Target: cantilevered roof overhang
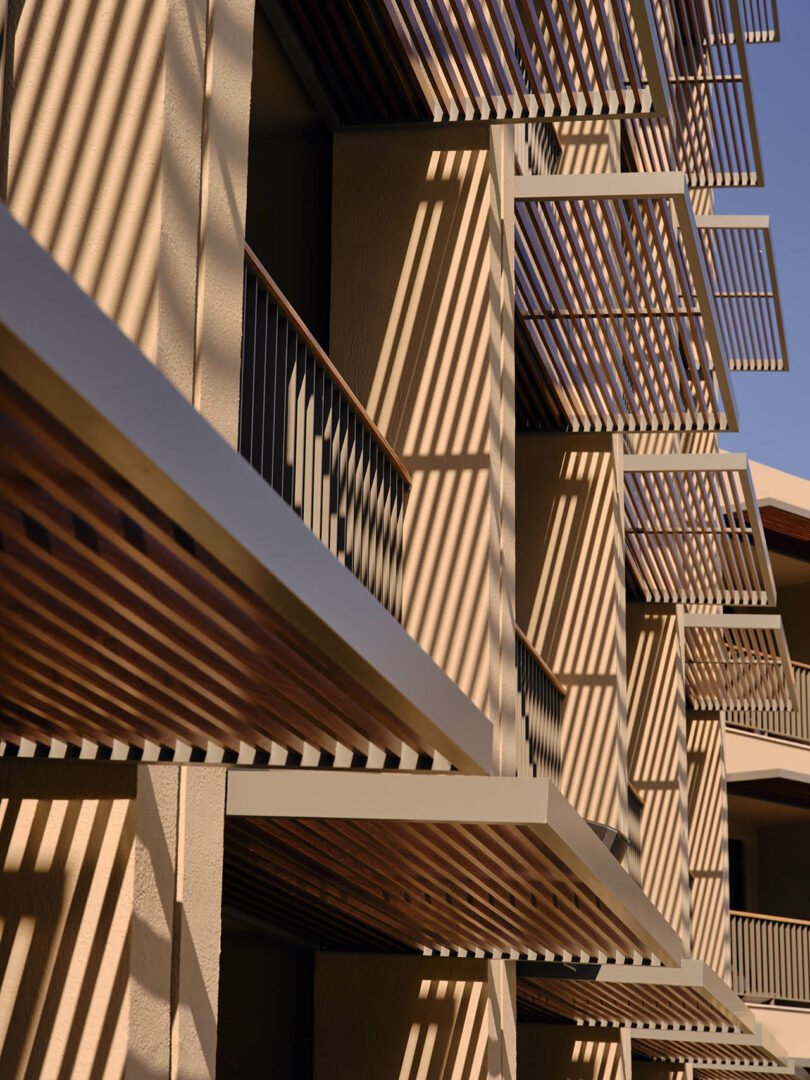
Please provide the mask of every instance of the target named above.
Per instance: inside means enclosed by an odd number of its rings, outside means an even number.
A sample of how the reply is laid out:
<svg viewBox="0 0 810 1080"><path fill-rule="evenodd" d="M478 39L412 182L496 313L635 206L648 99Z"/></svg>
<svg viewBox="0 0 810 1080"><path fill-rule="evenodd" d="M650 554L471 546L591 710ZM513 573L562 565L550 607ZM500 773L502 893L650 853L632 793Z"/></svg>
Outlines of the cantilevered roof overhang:
<svg viewBox="0 0 810 1080"><path fill-rule="evenodd" d="M667 454L659 455L624 455L626 558L632 580L627 583L632 596L650 602L744 606L775 606L776 596L773 577L745 454Z"/></svg>
<svg viewBox="0 0 810 1080"><path fill-rule="evenodd" d="M464 772L487 773L491 762L491 724L367 590L344 568L240 455L230 448L1 206L0 211L0 738L101 743L214 745L226 750L312 747L329 756L339 744L363 755L373 746L397 755L396 745L429 755L431 746Z"/></svg>
<svg viewBox="0 0 810 1080"><path fill-rule="evenodd" d="M767 216L717 214L696 217L696 223L704 248L710 284L715 298L722 341L730 371L772 371L788 369L787 349L770 232L770 222Z"/></svg>
<svg viewBox="0 0 810 1080"><path fill-rule="evenodd" d="M659 34L659 45L670 90L671 107L666 117L642 119L623 125L633 167L643 171L684 170L692 187L761 185L764 181L745 46L746 35L757 35L766 22L749 11L744 25L738 0L713 0L709 3L693 3L686 0L653 0L654 23Z"/></svg>
<svg viewBox="0 0 810 1080"><path fill-rule="evenodd" d="M314 0L261 0L262 6L297 65L311 94L334 126L469 120L499 121L604 116L666 115L669 99L657 35L653 27L650 0L572 0L563 4L540 0L527 5L511 0L374 0L346 6Z"/></svg>
<svg viewBox="0 0 810 1080"><path fill-rule="evenodd" d="M746 710L769 711L798 709L798 698L781 615L749 612L738 614L713 614L686 612L684 616L685 660L685 679L689 707L698 710Z"/></svg>
<svg viewBox="0 0 810 1080"><path fill-rule="evenodd" d="M769 1065L784 1068L787 1056L785 1049L758 1021L749 1033L724 1033L654 1030L632 1031L632 1052L651 1060L723 1066Z"/></svg>
<svg viewBox="0 0 810 1080"><path fill-rule="evenodd" d="M323 945L356 949L415 950L427 953L525 958L679 962L683 957L682 941L598 838L548 780L356 772L231 769L228 774L224 874L225 902Z"/></svg>
<svg viewBox="0 0 810 1080"><path fill-rule="evenodd" d="M515 179L516 221L516 335L518 351L517 422L526 429L565 428L575 431L634 431L737 430L736 413L704 254L683 173L650 175L621 173L595 176L520 176Z"/></svg>
<svg viewBox="0 0 810 1080"><path fill-rule="evenodd" d="M702 961L689 959L676 967L625 965L591 965L536 962L519 962L517 968L518 1015L521 1019L566 1020L589 1025L619 1025L658 1024L673 1027L727 1030L742 1028L752 1029L756 1020L739 997Z"/></svg>

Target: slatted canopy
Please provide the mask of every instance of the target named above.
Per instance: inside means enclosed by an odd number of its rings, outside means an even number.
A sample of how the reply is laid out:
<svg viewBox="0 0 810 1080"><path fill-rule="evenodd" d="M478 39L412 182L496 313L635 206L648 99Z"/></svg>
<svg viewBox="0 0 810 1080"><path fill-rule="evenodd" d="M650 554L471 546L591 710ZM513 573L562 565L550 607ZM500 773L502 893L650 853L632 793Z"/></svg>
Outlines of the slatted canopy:
<svg viewBox="0 0 810 1080"><path fill-rule="evenodd" d="M663 175L617 174L597 176L522 176L515 179L516 219L516 338L518 353L517 404L518 423L526 429L569 429L575 431L626 431L736 430L736 415L702 246L697 231L684 175L676 173Z"/></svg>
<svg viewBox="0 0 810 1080"><path fill-rule="evenodd" d="M789 710L798 707L796 688L781 616L754 613L734 614L706 614L687 612L684 617L686 689L690 707L699 710L755 710L760 711Z"/></svg>
<svg viewBox="0 0 810 1080"><path fill-rule="evenodd" d="M784 1066L774 1065L760 1065L717 1067L695 1067L693 1071L694 1080L769 1080L806 1080L807 1073L802 1067L788 1065Z"/></svg>
<svg viewBox="0 0 810 1080"><path fill-rule="evenodd" d="M550 782L544 779L307 771L241 769L229 771L224 866L225 902L325 946L361 950L406 950L440 954L542 958L658 959L675 964L683 957L680 939L602 843Z"/></svg>
<svg viewBox="0 0 810 1080"><path fill-rule="evenodd" d="M745 47L745 35L757 35L765 23L749 3L745 28L738 0L653 0L654 22L659 35L659 45L670 89L671 107L667 117L643 119L624 124L623 136L629 167L646 171L685 170L692 186L702 187L762 185L763 173Z"/></svg>
<svg viewBox="0 0 810 1080"><path fill-rule="evenodd" d="M686 1031L638 1030L631 1033L633 1054L655 1061L690 1062L703 1065L732 1066L763 1065L785 1068L786 1053L780 1043L757 1022L750 1033L697 1033Z"/></svg>
<svg viewBox="0 0 810 1080"><path fill-rule="evenodd" d="M787 350L768 217L748 215L708 215L695 218L704 248L710 283L715 299L721 337L730 371L788 370Z"/></svg>
<svg viewBox="0 0 810 1080"><path fill-rule="evenodd" d="M631 580L628 584L631 595L649 602L775 606L775 587L745 454L666 454L662 455L625 455L624 466L626 558Z"/></svg>
<svg viewBox="0 0 810 1080"><path fill-rule="evenodd" d="M744 30L745 40L749 43L758 43L775 42L780 40L780 30L778 12L778 0L740 0L740 11Z"/></svg>
<svg viewBox="0 0 810 1080"><path fill-rule="evenodd" d="M429 745L466 771L487 772L491 759L491 724L256 473L177 392L1 206L0 209L0 738L132 746L151 751L181 741L188 747L240 754L244 746L270 753L276 745L329 762L340 744L364 756L374 745L386 753L429 753ZM37 302L32 280L48 295L47 311Z"/></svg>
<svg viewBox="0 0 810 1080"><path fill-rule="evenodd" d="M566 1020L584 1024L659 1024L684 1027L714 1028L726 1031L754 1021L742 1002L704 962L686 959L677 967L556 964L537 962L520 962L517 967L517 997L519 1019Z"/></svg>
<svg viewBox="0 0 810 1080"><path fill-rule="evenodd" d="M310 92L336 126L408 122L616 116L667 113L668 94L648 0L572 0L562 4L541 0L528 5L511 0L366 0L352 4L324 3L320 0L263 0L263 7L310 85Z"/></svg>

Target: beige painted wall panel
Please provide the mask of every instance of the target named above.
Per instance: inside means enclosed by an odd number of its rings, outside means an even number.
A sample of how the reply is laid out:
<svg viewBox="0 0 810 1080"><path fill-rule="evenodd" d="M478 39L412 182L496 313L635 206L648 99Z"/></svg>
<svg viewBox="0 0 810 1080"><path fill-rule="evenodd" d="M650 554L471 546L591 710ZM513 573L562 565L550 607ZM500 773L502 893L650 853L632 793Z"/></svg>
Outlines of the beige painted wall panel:
<svg viewBox="0 0 810 1080"><path fill-rule="evenodd" d="M726 760L726 768L729 778L733 780L735 774L739 774L772 770L784 770L806 776L810 783L810 747L800 744L737 730L728 729L725 734Z"/></svg>
<svg viewBox="0 0 810 1080"><path fill-rule="evenodd" d="M355 1080L359 1077L393 1080L515 1080L514 963L410 957L391 957L320 953L316 955L315 992L314 1080Z"/></svg>
<svg viewBox="0 0 810 1080"><path fill-rule="evenodd" d="M708 714L699 718L689 718L687 741L689 781L689 858L692 898L692 936L694 958L705 960L726 982L730 980L730 935L728 857L728 818L722 722L717 715Z"/></svg>
<svg viewBox="0 0 810 1080"><path fill-rule="evenodd" d="M625 586L619 440L614 436L550 435L522 436L517 439L517 494L516 505L517 599L518 621L537 650L568 691L563 714L563 746L562 791L584 817L609 824L626 833L627 793L626 750Z"/></svg>
<svg viewBox="0 0 810 1080"><path fill-rule="evenodd" d="M755 1017L772 1035L785 1050L789 1057L810 1060L810 1018L806 1009L792 1008L780 1006L768 1006L750 1005L751 1010Z"/></svg>
<svg viewBox="0 0 810 1080"><path fill-rule="evenodd" d="M334 143L331 354L410 471L414 479L405 518L404 623L410 633L493 720L514 710L513 614L510 522L513 475L514 385L511 266L514 227L508 185L511 181L511 131L506 127L495 131L460 129L337 135Z"/></svg>
<svg viewBox="0 0 810 1080"><path fill-rule="evenodd" d="M686 720L682 641L676 613L660 614L650 612L643 604L630 604L627 611L629 778L643 799L641 823L642 851L641 857L642 883L645 892L674 928L688 943L690 931L690 895L689 891Z"/></svg>
<svg viewBox="0 0 810 1080"><path fill-rule="evenodd" d="M248 144L252 67L254 0L212 0L207 42L205 111L203 124L197 329L195 350L194 404L232 447L237 448L240 386L245 227L247 192Z"/></svg>
<svg viewBox="0 0 810 1080"><path fill-rule="evenodd" d="M122 1077L128 1046L129 933L134 889L134 773L121 771L94 785L92 774L80 767L58 781L52 762L0 763L0 1075L9 1080L21 1076Z"/></svg>
<svg viewBox="0 0 810 1080"><path fill-rule="evenodd" d="M587 1031L570 1026L523 1023L517 1024L517 1052L522 1076L548 1078L552 1080L630 1080L618 1030L597 1032L592 1029Z"/></svg>
<svg viewBox="0 0 810 1080"><path fill-rule="evenodd" d="M190 397L194 331L205 20L205 0L135 0L122 6L110 0L79 0L68 5L41 5L29 0L11 0L3 127L0 143L0 182L13 213L122 329Z"/></svg>

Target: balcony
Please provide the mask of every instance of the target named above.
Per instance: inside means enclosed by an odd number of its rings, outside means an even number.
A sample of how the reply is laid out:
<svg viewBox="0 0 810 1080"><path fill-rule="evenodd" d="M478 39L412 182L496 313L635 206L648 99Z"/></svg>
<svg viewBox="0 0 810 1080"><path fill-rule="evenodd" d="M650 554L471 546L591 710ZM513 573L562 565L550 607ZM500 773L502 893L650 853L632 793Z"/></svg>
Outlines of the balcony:
<svg viewBox="0 0 810 1080"><path fill-rule="evenodd" d="M520 176L516 178L516 286L517 420L523 430L620 431L736 430L736 415L704 245L694 219L683 173L660 176Z"/></svg>
<svg viewBox="0 0 810 1080"><path fill-rule="evenodd" d="M562 742L562 713L566 692L520 629L515 627L516 660L520 717L519 748L518 775L522 777L541 777L549 779L556 785L560 785Z"/></svg>
<svg viewBox="0 0 810 1080"><path fill-rule="evenodd" d="M401 617L403 517L411 477L323 350L253 253L248 248L245 264L239 451L333 553L397 619Z"/></svg>
<svg viewBox="0 0 810 1080"><path fill-rule="evenodd" d="M810 922L805 920L731 911L731 944L733 985L737 993L758 1001L810 1004Z"/></svg>
<svg viewBox="0 0 810 1080"><path fill-rule="evenodd" d="M262 6L308 84L308 90L333 128L358 125L476 120L509 120L601 116L634 116L667 111L667 92L647 0L568 0L564 4L545 0L526 5L510 0L364 0L359 4L325 4L318 0L263 0Z"/></svg>

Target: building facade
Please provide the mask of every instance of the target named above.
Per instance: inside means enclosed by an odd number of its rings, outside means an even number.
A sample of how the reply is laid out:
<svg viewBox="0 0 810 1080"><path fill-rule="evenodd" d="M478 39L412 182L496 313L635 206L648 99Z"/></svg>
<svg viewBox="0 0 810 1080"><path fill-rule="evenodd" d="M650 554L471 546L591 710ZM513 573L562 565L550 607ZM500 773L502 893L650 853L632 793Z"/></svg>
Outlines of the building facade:
<svg viewBox="0 0 810 1080"><path fill-rule="evenodd" d="M550 1080L739 1080L801 1076L810 1056L810 890L804 863L810 767L803 590L809 583L808 485L718 450L718 434L738 428L730 371L783 371L787 356L767 218L715 214L715 189L764 183L745 52L779 41L776 0L161 0L9 1L0 38L0 591L0 1077L238 1077Z"/></svg>

